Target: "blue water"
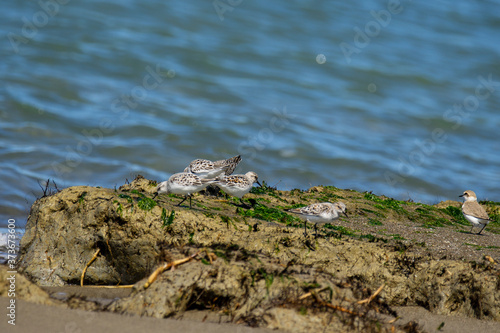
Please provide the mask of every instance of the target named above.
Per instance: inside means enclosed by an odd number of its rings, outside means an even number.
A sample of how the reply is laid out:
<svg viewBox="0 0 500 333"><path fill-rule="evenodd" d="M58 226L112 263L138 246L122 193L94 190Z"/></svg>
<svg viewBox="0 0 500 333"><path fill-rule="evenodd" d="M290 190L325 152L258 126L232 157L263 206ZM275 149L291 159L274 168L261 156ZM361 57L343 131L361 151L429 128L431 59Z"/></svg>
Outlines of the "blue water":
<svg viewBox="0 0 500 333"><path fill-rule="evenodd" d="M239 154L244 158L237 172L255 171L268 183L281 189L306 188L315 185L330 185L430 203L455 198L468 188L477 192L479 198L499 201L500 161L499 127L500 83L500 1L402 1L396 6L387 1L362 2L229 0L203 1L91 1L45 0L28 2L12 1L4 3L0 12L0 186L0 228L12 217L22 226L28 217L30 206L41 193L38 183L53 179L59 188L77 185L117 187L139 174L159 181L182 169L194 158L222 159Z"/></svg>

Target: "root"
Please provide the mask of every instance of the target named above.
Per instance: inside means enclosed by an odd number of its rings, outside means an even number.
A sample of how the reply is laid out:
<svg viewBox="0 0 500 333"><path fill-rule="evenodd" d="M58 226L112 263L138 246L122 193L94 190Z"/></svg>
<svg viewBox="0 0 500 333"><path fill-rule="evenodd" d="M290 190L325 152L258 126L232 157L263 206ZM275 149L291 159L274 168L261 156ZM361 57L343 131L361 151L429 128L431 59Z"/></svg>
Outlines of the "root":
<svg viewBox="0 0 500 333"><path fill-rule="evenodd" d="M83 288L84 278L85 274L88 268L96 259L100 251L100 248L98 248L91 259L86 265L83 270L81 276L80 286L82 286Z"/></svg>
<svg viewBox="0 0 500 333"><path fill-rule="evenodd" d="M385 286L385 283L383 283L369 298L356 302L359 304L368 304L382 291Z"/></svg>
<svg viewBox="0 0 500 333"><path fill-rule="evenodd" d="M360 317L364 317L364 314L355 312L346 308L336 305L327 302L322 299L317 293L329 288L321 288L321 289L309 292L299 297L298 300L303 300L309 297L313 296L316 301L320 306L324 306L329 308L343 312ZM357 304L368 304L382 291L386 284L383 284L368 298L357 302Z"/></svg>
<svg viewBox="0 0 500 333"><path fill-rule="evenodd" d="M318 290L309 292L299 297L298 300L302 300L309 297L313 295L313 293L318 293L325 290L329 289L329 287L326 287L322 288Z"/></svg>
<svg viewBox="0 0 500 333"><path fill-rule="evenodd" d="M170 268L174 268L179 265L183 264L190 261L200 254L203 250L201 250L188 257L181 259L168 263L166 263L162 265L158 268L149 276L147 281L144 285L144 289L147 289L158 277L161 273Z"/></svg>
<svg viewBox="0 0 500 333"><path fill-rule="evenodd" d="M343 307L335 305L332 304L322 300L315 292L311 292L315 299L317 303L318 303L322 306L323 306L336 310L343 312L360 317L363 317L364 315L353 311Z"/></svg>

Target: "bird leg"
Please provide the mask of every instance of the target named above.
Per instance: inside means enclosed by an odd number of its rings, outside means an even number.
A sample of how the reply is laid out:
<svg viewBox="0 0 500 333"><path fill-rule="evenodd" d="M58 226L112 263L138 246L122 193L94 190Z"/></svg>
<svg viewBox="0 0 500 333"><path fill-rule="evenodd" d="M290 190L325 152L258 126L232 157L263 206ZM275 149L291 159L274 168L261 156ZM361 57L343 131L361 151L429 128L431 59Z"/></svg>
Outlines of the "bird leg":
<svg viewBox="0 0 500 333"><path fill-rule="evenodd" d="M474 226L473 224L469 233L472 233L472 231L474 227Z"/></svg>
<svg viewBox="0 0 500 333"><path fill-rule="evenodd" d="M477 233L478 235L483 231L486 226L486 223L481 230Z"/></svg>
<svg viewBox="0 0 500 333"><path fill-rule="evenodd" d="M177 204L177 206L181 207L179 206L188 198L187 194L182 201Z"/></svg>
<svg viewBox="0 0 500 333"><path fill-rule="evenodd" d="M242 200L244 199L240 198L239 197L240 201L240 202L243 206L244 207L248 209L252 207L248 205Z"/></svg>

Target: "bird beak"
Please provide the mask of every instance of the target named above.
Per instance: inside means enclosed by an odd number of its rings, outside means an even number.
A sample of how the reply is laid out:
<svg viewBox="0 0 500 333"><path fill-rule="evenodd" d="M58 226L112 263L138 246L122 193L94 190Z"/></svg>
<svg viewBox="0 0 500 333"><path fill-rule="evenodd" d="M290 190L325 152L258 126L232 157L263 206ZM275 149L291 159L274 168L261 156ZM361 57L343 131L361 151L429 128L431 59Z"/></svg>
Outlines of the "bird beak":
<svg viewBox="0 0 500 333"><path fill-rule="evenodd" d="M256 182L261 188L262 186L257 180Z"/></svg>
<svg viewBox="0 0 500 333"><path fill-rule="evenodd" d="M343 212L343 213L347 218L348 216L347 212Z"/></svg>
<svg viewBox="0 0 500 333"><path fill-rule="evenodd" d="M152 199L156 198L158 196L158 192L156 192L153 197Z"/></svg>
<svg viewBox="0 0 500 333"><path fill-rule="evenodd" d="M465 195L463 194L461 195L459 195L459 197L463 197Z"/></svg>

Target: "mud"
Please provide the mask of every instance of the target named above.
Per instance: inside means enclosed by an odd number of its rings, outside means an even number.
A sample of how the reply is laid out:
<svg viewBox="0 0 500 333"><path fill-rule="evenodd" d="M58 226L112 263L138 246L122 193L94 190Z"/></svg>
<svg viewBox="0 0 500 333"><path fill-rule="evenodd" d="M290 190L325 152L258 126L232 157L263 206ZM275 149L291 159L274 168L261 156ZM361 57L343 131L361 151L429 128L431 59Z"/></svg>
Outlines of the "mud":
<svg viewBox="0 0 500 333"><path fill-rule="evenodd" d="M459 316L500 322L500 241L499 204L484 203L490 215L498 220L489 224L482 236L468 233L470 227L459 214L459 202L450 201L431 206L326 186L307 190L280 191L267 187L257 188L245 197L250 208L240 205L238 201L213 191L193 196L193 208L174 206L183 199L175 196L164 196L151 200L156 183L139 176L130 184L114 189L77 186L37 200L32 207L21 246L18 270L37 286L52 287L79 284L84 267L97 252L97 259L86 269L84 285L133 285L130 295L108 302L91 302L93 309L161 318L186 318L203 316L202 320L226 322L291 331L318 330L333 331L417 331L421 329L413 322L397 323L394 306L421 306L435 315ZM304 237L302 222L286 213L285 209L316 202L341 200L346 204L350 215L320 229L316 238L311 231ZM144 288L145 280L158 265L190 256L200 251L195 259L165 272L148 288ZM362 302L382 286L381 292L368 302ZM83 306L86 300L73 303L73 307Z"/></svg>

